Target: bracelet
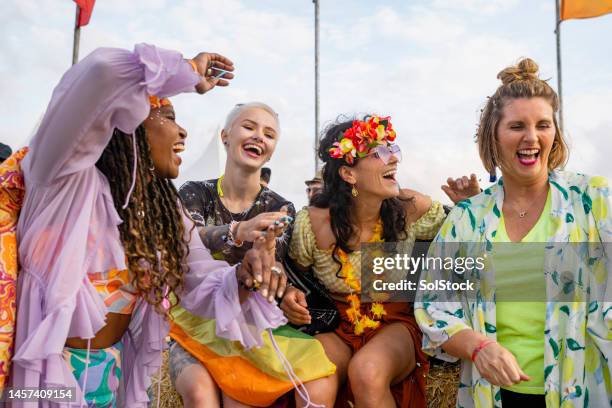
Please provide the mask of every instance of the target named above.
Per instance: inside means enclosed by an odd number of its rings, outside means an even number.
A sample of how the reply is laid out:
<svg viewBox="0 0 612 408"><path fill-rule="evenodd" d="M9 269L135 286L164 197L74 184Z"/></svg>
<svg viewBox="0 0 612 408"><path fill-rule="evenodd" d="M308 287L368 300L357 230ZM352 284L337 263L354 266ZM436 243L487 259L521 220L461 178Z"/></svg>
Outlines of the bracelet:
<svg viewBox="0 0 612 408"><path fill-rule="evenodd" d="M237 230L239 223L240 225L240 221L232 221L229 226L229 229L226 238L226 243L231 246L237 247L241 247L243 245L243 241L237 240L234 236L234 226Z"/></svg>
<svg viewBox="0 0 612 408"><path fill-rule="evenodd" d="M471 359L473 363L474 362L476 358L478 353L487 346L493 343L495 343L495 340L490 339L486 339L482 341L481 341L477 347L474 350L471 355Z"/></svg>

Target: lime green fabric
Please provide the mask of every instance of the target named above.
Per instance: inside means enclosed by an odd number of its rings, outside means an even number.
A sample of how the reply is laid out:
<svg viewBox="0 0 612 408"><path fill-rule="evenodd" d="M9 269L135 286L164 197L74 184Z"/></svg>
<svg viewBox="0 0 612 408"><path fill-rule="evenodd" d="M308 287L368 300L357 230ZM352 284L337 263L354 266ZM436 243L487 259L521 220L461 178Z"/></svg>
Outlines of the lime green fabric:
<svg viewBox="0 0 612 408"><path fill-rule="evenodd" d="M522 369L532 379L509 387L501 387L514 392L526 394L544 394L544 338L546 307L546 287L544 273L544 256L543 247L524 243L545 243L547 239L547 232L552 222L550 214L551 207L550 190L544 208L536 223L520 243L512 243L506 231L505 220L502 212L499 226L495 239L495 244L493 250L493 261L495 268L495 279L497 310L497 342L513 353Z"/></svg>

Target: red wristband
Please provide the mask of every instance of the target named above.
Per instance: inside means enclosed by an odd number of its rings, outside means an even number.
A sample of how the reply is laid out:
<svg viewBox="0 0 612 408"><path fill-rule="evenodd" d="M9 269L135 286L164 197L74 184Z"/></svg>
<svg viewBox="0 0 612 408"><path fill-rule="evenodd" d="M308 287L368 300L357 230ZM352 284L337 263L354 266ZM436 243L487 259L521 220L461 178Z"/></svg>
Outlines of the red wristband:
<svg viewBox="0 0 612 408"><path fill-rule="evenodd" d="M487 346L493 343L495 343L495 340L490 339L486 339L482 341L481 341L478 346L474 349L471 355L471 361L473 361L474 362L476 357L479 352Z"/></svg>

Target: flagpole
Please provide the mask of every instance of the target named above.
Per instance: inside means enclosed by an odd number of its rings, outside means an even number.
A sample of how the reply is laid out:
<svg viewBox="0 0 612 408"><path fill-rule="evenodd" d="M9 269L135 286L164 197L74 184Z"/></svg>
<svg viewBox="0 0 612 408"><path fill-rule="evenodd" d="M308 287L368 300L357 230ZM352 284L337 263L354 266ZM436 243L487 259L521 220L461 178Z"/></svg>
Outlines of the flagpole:
<svg viewBox="0 0 612 408"><path fill-rule="evenodd" d="M79 19L80 9L78 5L76 5L76 15L75 19L73 45L72 65L76 64L78 62L78 58L80 41L80 32Z"/></svg>
<svg viewBox="0 0 612 408"><path fill-rule="evenodd" d="M313 0L315 7L315 126L314 149L315 175L317 174L319 167L319 162L317 152L318 144L319 122L319 0Z"/></svg>
<svg viewBox="0 0 612 408"><path fill-rule="evenodd" d="M562 75L561 52L561 47L560 30L561 26L560 5L560 0L555 0L556 10L556 26L555 30L556 38L556 45L557 67L558 90L559 102L559 126L562 133L564 130L563 106L562 85Z"/></svg>

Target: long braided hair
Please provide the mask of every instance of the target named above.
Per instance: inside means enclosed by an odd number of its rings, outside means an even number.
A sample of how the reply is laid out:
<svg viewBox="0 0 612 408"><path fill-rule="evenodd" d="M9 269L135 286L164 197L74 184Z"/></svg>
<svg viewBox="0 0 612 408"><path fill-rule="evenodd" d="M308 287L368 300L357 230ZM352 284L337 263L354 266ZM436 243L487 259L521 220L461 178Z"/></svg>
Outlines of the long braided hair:
<svg viewBox="0 0 612 408"><path fill-rule="evenodd" d="M313 206L320 208L329 208L331 229L336 240L332 253L332 259L340 266L337 274L341 271L342 265L337 254L338 248L348 254L354 252L349 246L349 241L356 231L351 221L351 214L353 203L351 191L352 185L343 180L339 173L339 169L343 166L354 167L360 159L355 157L353 164L349 164L343 159L336 159L331 157L329 151L347 129L351 127L354 120L341 116L336 122L331 124L323 131L323 135L319 142L318 155L319 159L324 162L323 174L324 190L313 199ZM380 211L380 215L383 226L383 238L385 242L392 243L406 239L406 210L403 202L412 199L402 199L394 197L383 200ZM368 115L361 119L353 119L355 120L368 120Z"/></svg>
<svg viewBox="0 0 612 408"><path fill-rule="evenodd" d="M140 125L135 132L138 156L138 161L135 186L126 209L122 208L133 179L133 153L132 136L115 129L112 138L96 164L97 168L107 177L116 210L124 222L119 225L120 235L127 258L127 263L134 287L161 315L168 316L168 310L161 304L167 297L171 299L172 307L180 301L179 293L183 287L183 261L188 253L188 245L185 239L183 223L178 193L171 180L156 176L144 127Z"/></svg>

